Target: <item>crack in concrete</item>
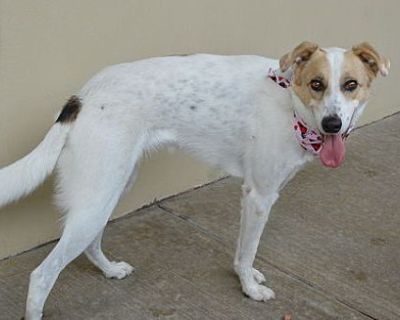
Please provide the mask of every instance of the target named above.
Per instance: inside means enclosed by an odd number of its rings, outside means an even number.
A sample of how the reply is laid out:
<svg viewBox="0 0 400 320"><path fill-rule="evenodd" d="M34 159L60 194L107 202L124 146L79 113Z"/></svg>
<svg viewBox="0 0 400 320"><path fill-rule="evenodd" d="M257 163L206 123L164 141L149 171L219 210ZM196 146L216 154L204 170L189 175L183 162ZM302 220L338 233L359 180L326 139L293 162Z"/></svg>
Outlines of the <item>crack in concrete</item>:
<svg viewBox="0 0 400 320"><path fill-rule="evenodd" d="M311 288L317 291L325 296L329 299L334 301L372 320L379 320L379 319L368 313L360 309L348 302L339 298L337 296L314 283L304 278L292 271L281 267L273 263L269 260L263 257L257 255L257 259L263 262L294 280L300 282L306 286ZM216 241L217 241L225 247L230 247L231 243L225 240L210 230L197 223L191 219L183 216L167 207L162 204L163 200L159 202L155 203L155 205L169 215L175 218L180 220L181 222L186 223L193 227L200 232L205 235ZM206 187L215 183L223 179L219 179L207 184ZM197 189L201 188L205 186L195 188ZM174 196L169 198L174 198Z"/></svg>

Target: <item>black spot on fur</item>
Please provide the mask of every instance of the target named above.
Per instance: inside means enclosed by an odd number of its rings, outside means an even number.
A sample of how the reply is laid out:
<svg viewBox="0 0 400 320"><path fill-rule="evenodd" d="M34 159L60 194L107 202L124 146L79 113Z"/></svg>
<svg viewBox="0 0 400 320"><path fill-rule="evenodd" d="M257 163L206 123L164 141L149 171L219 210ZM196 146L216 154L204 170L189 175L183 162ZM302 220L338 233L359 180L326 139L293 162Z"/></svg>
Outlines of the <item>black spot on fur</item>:
<svg viewBox="0 0 400 320"><path fill-rule="evenodd" d="M56 121L56 123L60 122L61 123L73 122L77 117L82 105L80 100L78 96L73 95L67 102L64 106L59 116Z"/></svg>
<svg viewBox="0 0 400 320"><path fill-rule="evenodd" d="M194 105L191 105L190 108L191 110L195 110L198 108Z"/></svg>
<svg viewBox="0 0 400 320"><path fill-rule="evenodd" d="M180 54L173 54L167 56L178 57L186 57L194 55L194 53L184 53Z"/></svg>

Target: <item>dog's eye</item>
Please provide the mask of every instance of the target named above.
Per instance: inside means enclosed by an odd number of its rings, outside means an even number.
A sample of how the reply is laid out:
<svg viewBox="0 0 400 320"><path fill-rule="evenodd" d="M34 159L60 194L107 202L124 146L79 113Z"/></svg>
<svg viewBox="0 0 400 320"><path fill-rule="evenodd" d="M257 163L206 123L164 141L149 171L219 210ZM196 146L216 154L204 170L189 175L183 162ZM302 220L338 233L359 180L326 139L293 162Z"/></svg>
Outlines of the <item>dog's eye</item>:
<svg viewBox="0 0 400 320"><path fill-rule="evenodd" d="M310 86L313 91L319 92L325 89L324 84L323 85L322 81L318 80L313 80L310 82Z"/></svg>
<svg viewBox="0 0 400 320"><path fill-rule="evenodd" d="M355 90L358 86L358 82L355 80L350 80L346 81L343 85L343 89L346 91L351 92Z"/></svg>

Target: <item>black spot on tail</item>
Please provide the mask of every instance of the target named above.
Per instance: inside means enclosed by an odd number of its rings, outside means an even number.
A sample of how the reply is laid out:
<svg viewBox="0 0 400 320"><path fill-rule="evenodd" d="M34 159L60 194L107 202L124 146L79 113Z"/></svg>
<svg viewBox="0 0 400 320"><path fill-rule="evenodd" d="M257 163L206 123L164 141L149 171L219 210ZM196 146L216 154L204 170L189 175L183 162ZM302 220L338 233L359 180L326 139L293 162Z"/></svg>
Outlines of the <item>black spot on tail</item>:
<svg viewBox="0 0 400 320"><path fill-rule="evenodd" d="M167 55L167 57L186 57L194 55L194 53L182 53L180 54L175 54Z"/></svg>
<svg viewBox="0 0 400 320"><path fill-rule="evenodd" d="M61 112L56 121L56 123L60 122L61 123L73 122L77 117L82 105L80 100L78 96L74 95L67 101L67 102L64 106Z"/></svg>

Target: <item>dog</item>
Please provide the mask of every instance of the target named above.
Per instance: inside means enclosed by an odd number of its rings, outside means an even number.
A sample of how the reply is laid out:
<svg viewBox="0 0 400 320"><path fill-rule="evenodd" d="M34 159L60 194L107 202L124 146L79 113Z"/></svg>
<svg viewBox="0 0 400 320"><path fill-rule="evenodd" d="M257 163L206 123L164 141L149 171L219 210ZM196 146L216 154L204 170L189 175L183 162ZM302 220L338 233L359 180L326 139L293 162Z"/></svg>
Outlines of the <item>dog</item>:
<svg viewBox="0 0 400 320"><path fill-rule="evenodd" d="M30 193L56 168L58 179L56 197L57 203L64 212L64 226L61 238L49 255L31 274L25 316L25 320L39 320L47 297L61 271L82 252L109 278L124 278L135 269L127 263L110 261L100 249L103 230L120 198L133 184L137 175L138 163L144 152L167 145L172 145L210 164L221 168L231 175L244 178L240 232L234 262L234 269L239 278L244 294L257 301L267 301L275 296L273 291L264 284L265 276L253 267L257 247L271 208L285 184L308 162L318 157L323 165L334 168L340 166L345 156L345 140L366 106L372 82L379 74L387 76L390 62L368 43L362 43L347 50L339 48L320 48L316 43L304 42L278 60L252 55L222 56L203 54L154 58L108 67L95 76L75 95L70 98L58 115L55 122L42 142L27 156L0 170L0 205L2 206Z"/></svg>

